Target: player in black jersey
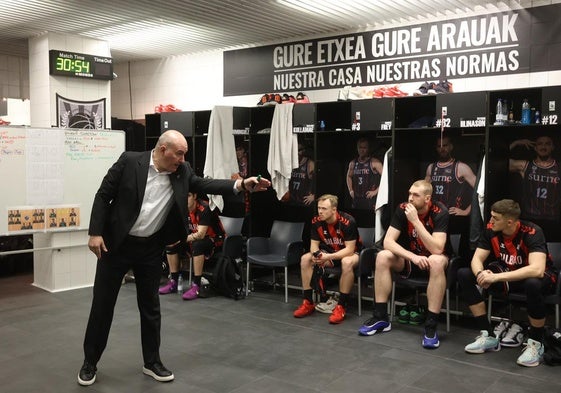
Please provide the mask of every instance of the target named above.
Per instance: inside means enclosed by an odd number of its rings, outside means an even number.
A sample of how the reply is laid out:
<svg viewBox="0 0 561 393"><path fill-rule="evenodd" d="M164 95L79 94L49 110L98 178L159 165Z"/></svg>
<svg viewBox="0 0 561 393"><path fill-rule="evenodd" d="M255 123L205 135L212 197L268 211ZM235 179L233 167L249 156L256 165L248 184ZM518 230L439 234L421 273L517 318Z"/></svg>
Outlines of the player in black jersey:
<svg viewBox="0 0 561 393"><path fill-rule="evenodd" d="M315 200L315 195L312 190L315 167L315 163L306 153L306 148L304 144L300 143L298 145L298 153L299 167L292 169L291 178L289 182L289 190L283 199L283 201L287 201L294 204L310 206Z"/></svg>
<svg viewBox="0 0 561 393"><path fill-rule="evenodd" d="M440 343L437 332L437 322L446 288L446 268L448 264L447 247L447 234L449 215L445 206L439 202L432 202L431 198L432 190L432 185L425 180L417 180L409 189L408 201L397 207L384 239L384 249L377 254L375 265L374 284L375 305L373 318L367 320L359 330L360 335L373 335L378 332L391 331L391 325L387 312L387 302L392 289L392 271L407 277L413 272L417 274L422 273L428 275L429 281L427 289L428 311L422 343L424 348L438 348Z"/></svg>
<svg viewBox="0 0 561 393"><path fill-rule="evenodd" d="M517 361L519 365L531 367L539 365L544 350L543 345L546 310L544 295L553 292L557 278L557 274L552 266L543 232L540 227L531 222L519 220L520 214L520 207L518 203L508 198L494 203L491 207L491 218L486 228L480 237L479 242L471 263L471 267L459 269L458 278L463 296L475 318L480 334L473 343L466 345L465 350L469 353L481 353L500 350L501 343L500 339L491 335L491 327L487 316L484 298L477 287L496 292L507 293L513 289L526 292L527 308L530 330L527 345Z"/></svg>
<svg viewBox="0 0 561 393"><path fill-rule="evenodd" d="M520 174L522 181L522 186L521 205L522 210L521 217L541 223L550 221L559 222L561 210L561 174L558 163L552 156L555 147L552 138L548 136L539 136L534 143L527 139L516 140L509 145L511 150L518 146L522 146L535 151L536 156L532 161L512 159L509 160L509 171ZM544 227L550 227L546 223Z"/></svg>
<svg viewBox="0 0 561 393"><path fill-rule="evenodd" d="M364 138L360 138L357 142L357 147L358 157L350 161L348 168L346 180L349 194L352 199L352 207L356 209L364 209L373 210L375 205L382 173L383 169L382 163L377 159L370 156L370 148L368 139Z"/></svg>
<svg viewBox="0 0 561 393"><path fill-rule="evenodd" d="M335 195L326 194L320 197L317 202L318 215L312 219L310 252L303 255L301 259L301 270L302 286L304 290L304 300L298 309L294 311L294 317L301 318L311 314L316 309L322 312L326 311L317 308L313 301L312 277L315 265L319 268L336 266L341 266L342 272L339 284L340 297L338 303L333 309L329 318L329 323L336 324L343 322L345 317L348 298L354 282L354 269L359 261L359 253L363 247L354 218L349 214L337 211L338 199ZM320 299L323 303L328 299Z"/></svg>
<svg viewBox="0 0 561 393"><path fill-rule="evenodd" d="M468 216L471 211L471 202L473 190L475 185L476 177L471 168L465 163L457 160L451 156L454 147L450 137L437 138L436 145L436 151L438 155L438 161L432 163L427 167L425 180L431 182L433 189L432 200L442 202L448 209L450 216Z"/></svg>

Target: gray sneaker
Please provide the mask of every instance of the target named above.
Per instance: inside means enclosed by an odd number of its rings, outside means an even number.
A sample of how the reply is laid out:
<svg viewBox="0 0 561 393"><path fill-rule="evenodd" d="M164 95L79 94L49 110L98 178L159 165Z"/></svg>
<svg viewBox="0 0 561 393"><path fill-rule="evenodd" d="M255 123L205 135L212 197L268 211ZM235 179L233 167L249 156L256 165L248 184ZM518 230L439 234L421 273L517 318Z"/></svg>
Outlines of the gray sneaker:
<svg viewBox="0 0 561 393"><path fill-rule="evenodd" d="M490 336L486 330L480 331L480 335L476 337L475 341L469 344L465 347L465 351L469 353L476 354L483 353L489 351L500 351L500 342L497 338Z"/></svg>

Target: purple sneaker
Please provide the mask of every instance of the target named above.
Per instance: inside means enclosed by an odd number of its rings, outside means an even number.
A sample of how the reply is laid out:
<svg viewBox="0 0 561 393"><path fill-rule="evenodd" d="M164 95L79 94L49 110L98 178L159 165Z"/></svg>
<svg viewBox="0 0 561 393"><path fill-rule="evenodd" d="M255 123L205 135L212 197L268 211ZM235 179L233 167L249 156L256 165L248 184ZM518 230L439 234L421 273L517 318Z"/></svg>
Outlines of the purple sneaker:
<svg viewBox="0 0 561 393"><path fill-rule="evenodd" d="M193 283L190 289L183 293L182 298L184 300L193 300L197 298L199 293L199 287L197 284Z"/></svg>
<svg viewBox="0 0 561 393"><path fill-rule="evenodd" d="M166 294L177 293L177 283L175 280L171 279L170 279L166 285L159 288L159 294L163 294L162 295Z"/></svg>

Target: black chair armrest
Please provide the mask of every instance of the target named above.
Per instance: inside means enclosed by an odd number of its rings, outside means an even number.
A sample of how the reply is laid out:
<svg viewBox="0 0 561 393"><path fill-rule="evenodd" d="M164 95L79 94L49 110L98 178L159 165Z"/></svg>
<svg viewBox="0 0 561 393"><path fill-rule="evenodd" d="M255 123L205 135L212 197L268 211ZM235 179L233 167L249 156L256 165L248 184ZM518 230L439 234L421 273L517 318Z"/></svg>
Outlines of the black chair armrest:
<svg viewBox="0 0 561 393"><path fill-rule="evenodd" d="M269 239L265 237L250 237L247 242L247 252L248 256L250 255L254 255L269 254Z"/></svg>
<svg viewBox="0 0 561 393"><path fill-rule="evenodd" d="M372 274L375 266L375 261L377 254L379 250L373 247L365 248L361 251L359 257L358 274L362 276L367 276Z"/></svg>
<svg viewBox="0 0 561 393"><path fill-rule="evenodd" d="M287 265L292 265L299 264L302 256L304 252L304 242L302 241L295 241L297 242L292 242L287 245L287 250L286 257Z"/></svg>

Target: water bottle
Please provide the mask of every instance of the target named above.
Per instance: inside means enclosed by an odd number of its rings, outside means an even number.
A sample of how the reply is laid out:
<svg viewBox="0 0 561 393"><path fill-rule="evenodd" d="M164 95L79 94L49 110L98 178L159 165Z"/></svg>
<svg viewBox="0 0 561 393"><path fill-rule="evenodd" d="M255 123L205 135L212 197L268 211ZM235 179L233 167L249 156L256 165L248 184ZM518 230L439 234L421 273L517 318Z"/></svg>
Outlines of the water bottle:
<svg viewBox="0 0 561 393"><path fill-rule="evenodd" d="M496 114L495 125L502 125L504 124L503 115L503 110L502 99L498 99L496 107Z"/></svg>
<svg viewBox="0 0 561 393"><path fill-rule="evenodd" d="M535 112L535 116L534 121L536 124L540 124L541 122L541 115L539 110L536 110Z"/></svg>
<svg viewBox="0 0 561 393"><path fill-rule="evenodd" d="M183 278L181 274L180 274L178 278L177 289L179 294L182 294L183 292Z"/></svg>
<svg viewBox="0 0 561 393"><path fill-rule="evenodd" d="M531 111L530 106L528 102L528 98L523 100L522 108L521 123L526 125L531 123Z"/></svg>
<svg viewBox="0 0 561 393"><path fill-rule="evenodd" d="M502 104L502 120L503 124L507 124L508 123L508 119L509 113L507 100L505 99Z"/></svg>

